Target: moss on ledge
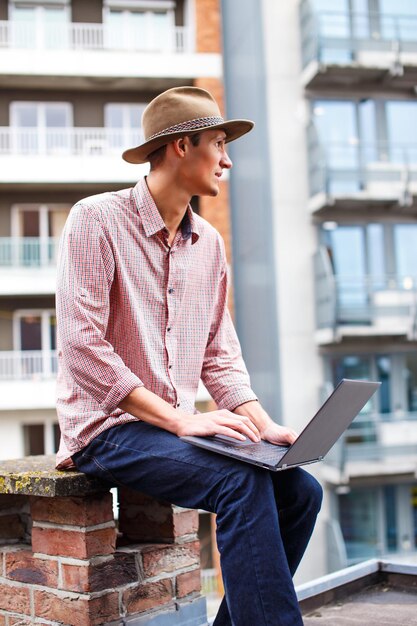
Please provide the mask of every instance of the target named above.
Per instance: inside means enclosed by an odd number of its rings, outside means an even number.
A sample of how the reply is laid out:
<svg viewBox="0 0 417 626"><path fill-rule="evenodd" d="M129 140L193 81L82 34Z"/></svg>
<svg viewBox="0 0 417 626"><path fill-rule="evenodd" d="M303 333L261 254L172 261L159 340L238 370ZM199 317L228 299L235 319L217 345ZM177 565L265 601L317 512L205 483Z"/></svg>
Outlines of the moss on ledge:
<svg viewBox="0 0 417 626"><path fill-rule="evenodd" d="M0 494L28 495L49 497L62 496L82 496L99 492L108 491L108 486L98 480L89 478L85 475L76 471L60 471L55 469L55 455L47 456L32 456L14 460L0 461Z"/></svg>

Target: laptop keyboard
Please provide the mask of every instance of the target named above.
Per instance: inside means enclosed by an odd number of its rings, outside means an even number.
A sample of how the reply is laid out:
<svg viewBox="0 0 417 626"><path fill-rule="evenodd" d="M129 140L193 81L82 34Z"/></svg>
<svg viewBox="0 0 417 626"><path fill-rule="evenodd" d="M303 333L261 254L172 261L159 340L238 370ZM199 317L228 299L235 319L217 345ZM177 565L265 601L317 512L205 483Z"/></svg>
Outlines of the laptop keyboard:
<svg viewBox="0 0 417 626"><path fill-rule="evenodd" d="M228 444L222 441L221 447L226 450L237 452L243 456L264 462L277 463L288 450L288 446L269 445L265 444L263 445L258 443L250 444L246 443L242 445L236 444Z"/></svg>

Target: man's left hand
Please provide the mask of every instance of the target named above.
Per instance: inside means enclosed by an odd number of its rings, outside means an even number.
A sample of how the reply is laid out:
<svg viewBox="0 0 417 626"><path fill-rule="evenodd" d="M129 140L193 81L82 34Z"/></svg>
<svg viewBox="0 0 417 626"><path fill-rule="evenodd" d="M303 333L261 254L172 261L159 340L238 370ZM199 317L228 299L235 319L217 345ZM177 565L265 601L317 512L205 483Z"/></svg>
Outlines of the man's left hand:
<svg viewBox="0 0 417 626"><path fill-rule="evenodd" d="M297 439L298 435L294 430L277 424L271 421L261 432L261 438L264 440L277 445L282 445L291 444Z"/></svg>

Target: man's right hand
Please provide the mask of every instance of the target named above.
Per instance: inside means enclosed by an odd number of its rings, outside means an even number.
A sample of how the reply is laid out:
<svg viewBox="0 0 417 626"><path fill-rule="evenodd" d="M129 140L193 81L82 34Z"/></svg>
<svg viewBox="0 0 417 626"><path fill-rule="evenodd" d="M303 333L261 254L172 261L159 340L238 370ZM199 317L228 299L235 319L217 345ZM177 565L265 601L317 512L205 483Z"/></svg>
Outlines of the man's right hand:
<svg viewBox="0 0 417 626"><path fill-rule="evenodd" d="M260 434L258 429L249 417L236 414L224 409L198 414L187 414L172 406L144 387L137 387L118 405L121 409L142 420L180 436L190 435L201 436L207 436L220 434L228 436L243 442L248 438L252 441L256 442L260 441Z"/></svg>
<svg viewBox="0 0 417 626"><path fill-rule="evenodd" d="M190 435L195 436L209 436L221 434L242 441L248 438L255 442L260 441L260 434L257 428L248 417L237 415L227 410L223 409L209 412L190 415L182 414L178 422L178 428L176 434L180 436Z"/></svg>

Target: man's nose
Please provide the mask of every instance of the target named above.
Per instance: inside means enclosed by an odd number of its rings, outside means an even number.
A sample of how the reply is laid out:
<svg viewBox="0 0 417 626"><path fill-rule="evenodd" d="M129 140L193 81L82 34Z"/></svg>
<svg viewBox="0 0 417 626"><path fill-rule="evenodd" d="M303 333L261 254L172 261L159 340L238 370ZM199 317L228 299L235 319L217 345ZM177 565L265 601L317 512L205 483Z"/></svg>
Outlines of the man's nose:
<svg viewBox="0 0 417 626"><path fill-rule="evenodd" d="M229 169L232 168L233 164L230 158L225 150L223 150L223 152L221 162L221 167L225 169Z"/></svg>

